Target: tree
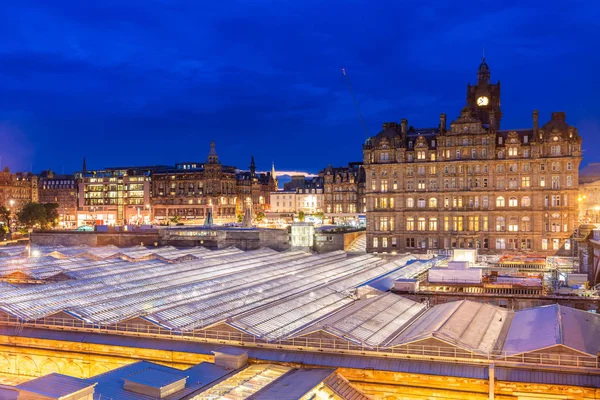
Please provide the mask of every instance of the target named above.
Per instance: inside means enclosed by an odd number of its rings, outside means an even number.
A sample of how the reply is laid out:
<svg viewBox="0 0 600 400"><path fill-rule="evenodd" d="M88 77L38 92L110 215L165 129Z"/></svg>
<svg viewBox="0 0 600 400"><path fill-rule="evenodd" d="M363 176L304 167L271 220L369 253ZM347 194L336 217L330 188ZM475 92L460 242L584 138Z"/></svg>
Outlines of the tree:
<svg viewBox="0 0 600 400"><path fill-rule="evenodd" d="M313 214L314 217L320 219L322 224L324 222L324 218L325 216L323 212L317 212Z"/></svg>
<svg viewBox="0 0 600 400"><path fill-rule="evenodd" d="M59 218L59 214L58 210L59 208L59 204L55 203L46 203L42 205L45 207L46 219L46 227L49 226L54 227L58 224Z"/></svg>
<svg viewBox="0 0 600 400"><path fill-rule="evenodd" d="M177 216L173 216L170 220L173 224L178 225L176 224L180 223L180 219L181 220L180 216L176 215Z"/></svg>
<svg viewBox="0 0 600 400"><path fill-rule="evenodd" d="M255 220L258 224L259 223L264 219L265 215L262 211L260 212L258 212L255 216Z"/></svg>
<svg viewBox="0 0 600 400"><path fill-rule="evenodd" d="M28 228L32 228L35 226L46 226L47 222L46 213L46 208L41 204L35 202L31 202L26 204L23 208L18 214L18 221L24 225Z"/></svg>
<svg viewBox="0 0 600 400"><path fill-rule="evenodd" d="M244 214L240 212L237 212L236 215L236 219L238 223L239 223L243 222Z"/></svg>
<svg viewBox="0 0 600 400"><path fill-rule="evenodd" d="M298 214L298 219L301 223L302 222L305 220L305 215L304 211L300 211Z"/></svg>
<svg viewBox="0 0 600 400"><path fill-rule="evenodd" d="M10 224L10 217L11 211L7 208L4 206L0 206L0 222L4 223L7 226L11 225Z"/></svg>

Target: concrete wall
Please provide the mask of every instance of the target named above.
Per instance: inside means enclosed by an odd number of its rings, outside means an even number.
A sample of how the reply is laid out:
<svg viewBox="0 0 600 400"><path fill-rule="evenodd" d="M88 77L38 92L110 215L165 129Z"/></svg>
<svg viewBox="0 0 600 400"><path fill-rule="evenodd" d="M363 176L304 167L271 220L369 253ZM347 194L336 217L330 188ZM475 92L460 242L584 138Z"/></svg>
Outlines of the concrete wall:
<svg viewBox="0 0 600 400"><path fill-rule="evenodd" d="M352 242L365 233L365 231L355 231L357 232L339 233L315 233L315 239L313 247L313 250L319 253L331 252L341 250L347 250Z"/></svg>
<svg viewBox="0 0 600 400"><path fill-rule="evenodd" d="M274 229L256 229L252 230L234 229L223 230L217 229L213 230L198 228L199 231L203 230L210 231L212 235L202 236L186 236L178 234L184 230L171 230L167 229L153 230L146 232L69 232L53 231L35 232L31 234L31 240L33 245L54 246L79 246L83 245L96 246L114 245L121 247L126 247L142 245L151 246L155 243L162 245L168 245L184 247L201 246L215 249L233 246L245 250L253 250L263 247L269 247L276 250L285 250L289 248L289 238L286 230Z"/></svg>
<svg viewBox="0 0 600 400"><path fill-rule="evenodd" d="M160 239L157 231L143 232L76 232L44 231L42 232L35 232L31 233L31 243L35 245L52 246L79 246L83 245L94 246L100 246L113 245L121 247L128 247L142 244L147 245L152 245Z"/></svg>

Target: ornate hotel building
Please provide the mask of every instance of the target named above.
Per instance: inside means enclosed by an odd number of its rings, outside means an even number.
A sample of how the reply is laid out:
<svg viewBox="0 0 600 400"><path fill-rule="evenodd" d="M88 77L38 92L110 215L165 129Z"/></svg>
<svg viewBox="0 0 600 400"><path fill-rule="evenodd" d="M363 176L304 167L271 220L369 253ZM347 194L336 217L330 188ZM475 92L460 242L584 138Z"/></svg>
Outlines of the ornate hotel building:
<svg viewBox="0 0 600 400"><path fill-rule="evenodd" d="M467 102L458 119L447 127L446 114L441 114L438 127L422 129L410 127L406 118L399 123L384 123L382 132L368 140L363 147L367 205L367 252L424 252L431 250L462 248L477 248L484 254L521 251L539 254L572 255L571 238L578 220L578 170L582 153L582 140L576 128L568 125L563 112L554 112L548 122L540 126L538 120L538 110L533 110L532 128L501 130L500 83L490 83L490 70L484 59L479 68L476 86L467 85Z"/></svg>
<svg viewBox="0 0 600 400"><path fill-rule="evenodd" d="M358 221L360 215L364 215L366 211L365 184L365 175L362 163L354 162L347 166L341 167L333 167L330 165L318 174L323 177L324 182L325 202L325 217L331 220L332 223L343 222Z"/></svg>
<svg viewBox="0 0 600 400"><path fill-rule="evenodd" d="M238 213L242 215L247 206L251 206L254 214L264 211L268 208L269 194L278 185L271 173L257 173L253 157L249 171L241 171L232 166L222 165L216 152L215 143L211 142L207 162L188 162L176 164L175 168L166 168L154 171L152 175L151 200L153 216L156 221L162 223L177 217L182 223L191 224L203 224L210 209L215 223L229 223L236 222Z"/></svg>

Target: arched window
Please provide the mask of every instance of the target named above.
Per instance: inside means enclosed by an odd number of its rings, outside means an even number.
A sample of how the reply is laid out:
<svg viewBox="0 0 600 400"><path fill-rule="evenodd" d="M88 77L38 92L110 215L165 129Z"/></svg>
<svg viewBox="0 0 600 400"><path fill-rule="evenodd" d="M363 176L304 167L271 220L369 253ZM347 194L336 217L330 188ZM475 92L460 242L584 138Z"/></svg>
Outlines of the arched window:
<svg viewBox="0 0 600 400"><path fill-rule="evenodd" d="M408 217L406 220L406 230L409 231L413 231L415 226L414 225L414 218L412 217Z"/></svg>
<svg viewBox="0 0 600 400"><path fill-rule="evenodd" d="M417 203L418 208L425 208L426 206L426 202L424 198L419 198L418 201L418 205Z"/></svg>
<svg viewBox="0 0 600 400"><path fill-rule="evenodd" d="M521 230L526 232L531 231L531 224L530 217L524 216L526 217L522 217L521 222Z"/></svg>
<svg viewBox="0 0 600 400"><path fill-rule="evenodd" d="M510 217L509 220L509 231L514 232L518 231L518 218L516 217Z"/></svg>
<svg viewBox="0 0 600 400"><path fill-rule="evenodd" d="M504 197L500 196L496 198L496 207L504 207L505 205L505 201Z"/></svg>
<svg viewBox="0 0 600 400"><path fill-rule="evenodd" d="M496 231L505 231L505 218L501 216L496 218Z"/></svg>
<svg viewBox="0 0 600 400"><path fill-rule="evenodd" d="M521 200L521 206L524 207L530 207L531 205L531 201L530 197L526 196L523 196Z"/></svg>
<svg viewBox="0 0 600 400"><path fill-rule="evenodd" d="M517 207L518 205L518 199L515 197L510 197L509 200L509 206L512 207Z"/></svg>
<svg viewBox="0 0 600 400"><path fill-rule="evenodd" d="M406 207L409 208L413 208L414 206L414 199L412 198L407 198L406 203Z"/></svg>
<svg viewBox="0 0 600 400"><path fill-rule="evenodd" d="M434 197L433 197L429 199L429 207L432 208L436 208L437 206L437 199Z"/></svg>
<svg viewBox="0 0 600 400"><path fill-rule="evenodd" d="M418 220L418 230L421 231L425 231L426 229L426 221L424 217L419 217Z"/></svg>

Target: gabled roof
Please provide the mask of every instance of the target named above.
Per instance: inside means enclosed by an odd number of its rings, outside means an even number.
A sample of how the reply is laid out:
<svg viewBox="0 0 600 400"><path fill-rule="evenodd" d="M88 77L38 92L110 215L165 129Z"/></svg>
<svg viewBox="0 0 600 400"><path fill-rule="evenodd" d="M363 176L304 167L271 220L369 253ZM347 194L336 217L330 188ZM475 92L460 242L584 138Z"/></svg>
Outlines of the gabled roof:
<svg viewBox="0 0 600 400"><path fill-rule="evenodd" d="M392 339L411 322L426 309L425 305L391 293L387 293L374 297L357 301L349 306L299 333L301 335L320 330L351 341L373 347L382 346Z"/></svg>
<svg viewBox="0 0 600 400"><path fill-rule="evenodd" d="M503 350L509 355L518 354L537 350L557 345L562 345L583 353L596 357L600 351L600 316L580 310L556 304L516 311L506 339Z"/></svg>
<svg viewBox="0 0 600 400"><path fill-rule="evenodd" d="M437 305L431 308L411 325L394 340L391 345L405 344L429 338L435 338L474 352L483 353L491 353L503 339L503 328L509 318L509 311L487 304L466 300Z"/></svg>

